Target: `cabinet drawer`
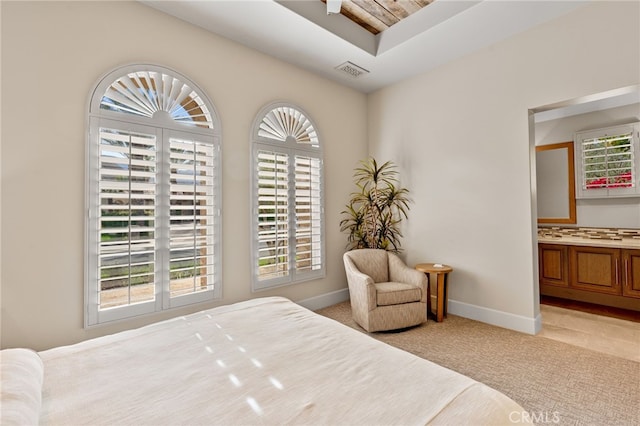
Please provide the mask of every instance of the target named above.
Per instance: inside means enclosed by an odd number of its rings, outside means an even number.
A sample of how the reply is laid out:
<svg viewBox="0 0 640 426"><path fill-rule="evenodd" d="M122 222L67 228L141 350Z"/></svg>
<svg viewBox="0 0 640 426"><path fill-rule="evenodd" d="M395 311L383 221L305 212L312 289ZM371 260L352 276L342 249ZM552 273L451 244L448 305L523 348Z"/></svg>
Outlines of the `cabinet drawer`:
<svg viewBox="0 0 640 426"><path fill-rule="evenodd" d="M597 292L611 294L622 295L621 276L622 272L620 263L621 249L614 249L598 247L591 247L573 246L569 248L570 280L570 287Z"/></svg>

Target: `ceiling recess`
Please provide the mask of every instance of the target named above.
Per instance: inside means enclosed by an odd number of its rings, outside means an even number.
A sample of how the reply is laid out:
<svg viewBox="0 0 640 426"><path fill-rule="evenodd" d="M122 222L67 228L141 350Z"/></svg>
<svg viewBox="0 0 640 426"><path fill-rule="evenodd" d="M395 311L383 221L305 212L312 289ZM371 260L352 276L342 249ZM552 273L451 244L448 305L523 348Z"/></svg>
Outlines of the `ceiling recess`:
<svg viewBox="0 0 640 426"><path fill-rule="evenodd" d="M348 61L334 68L337 70L347 74L353 78L357 78L364 74L368 74L369 71L349 61Z"/></svg>
<svg viewBox="0 0 640 426"><path fill-rule="evenodd" d="M434 0L374 0L320 0L326 4L327 14L341 14L374 35L378 34L430 4Z"/></svg>

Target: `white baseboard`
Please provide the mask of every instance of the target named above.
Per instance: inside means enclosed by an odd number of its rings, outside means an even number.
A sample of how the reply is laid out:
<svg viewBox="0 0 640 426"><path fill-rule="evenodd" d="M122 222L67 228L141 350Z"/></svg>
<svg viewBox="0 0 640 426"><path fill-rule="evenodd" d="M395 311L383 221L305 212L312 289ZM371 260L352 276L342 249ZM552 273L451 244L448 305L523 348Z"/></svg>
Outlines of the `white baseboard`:
<svg viewBox="0 0 640 426"><path fill-rule="evenodd" d="M450 299L448 302L448 313L482 322L516 331L534 335L541 331L542 325L540 313L535 318L531 318L470 304Z"/></svg>
<svg viewBox="0 0 640 426"><path fill-rule="evenodd" d="M298 301L296 303L308 309L313 311L327 307L344 301L349 300L349 293L348 288L343 289L306 299Z"/></svg>
<svg viewBox="0 0 640 426"><path fill-rule="evenodd" d="M520 332L536 335L542 328L541 315L539 314L534 318L530 318L505 312L453 300L448 300L448 312L452 314ZM348 288L342 289L295 302L304 307L313 311L321 309L350 299Z"/></svg>

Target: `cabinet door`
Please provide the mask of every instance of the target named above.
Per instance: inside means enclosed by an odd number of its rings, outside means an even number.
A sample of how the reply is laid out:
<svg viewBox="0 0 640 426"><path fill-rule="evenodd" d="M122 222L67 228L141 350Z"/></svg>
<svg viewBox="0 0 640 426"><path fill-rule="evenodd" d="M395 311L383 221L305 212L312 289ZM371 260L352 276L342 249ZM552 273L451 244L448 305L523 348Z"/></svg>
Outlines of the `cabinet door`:
<svg viewBox="0 0 640 426"><path fill-rule="evenodd" d="M621 277L620 262L621 250L608 248L596 247L571 246L569 249L571 281L570 287L578 289L610 294L614 294L618 295L622 294L621 289Z"/></svg>
<svg viewBox="0 0 640 426"><path fill-rule="evenodd" d="M623 249L622 252L623 269L624 273L623 282L623 295L626 296L640 298L640 250Z"/></svg>
<svg viewBox="0 0 640 426"><path fill-rule="evenodd" d="M539 244L539 280L541 285L544 284L563 287L568 287L569 283L568 263L567 252L568 254L567 246L563 245L547 244Z"/></svg>

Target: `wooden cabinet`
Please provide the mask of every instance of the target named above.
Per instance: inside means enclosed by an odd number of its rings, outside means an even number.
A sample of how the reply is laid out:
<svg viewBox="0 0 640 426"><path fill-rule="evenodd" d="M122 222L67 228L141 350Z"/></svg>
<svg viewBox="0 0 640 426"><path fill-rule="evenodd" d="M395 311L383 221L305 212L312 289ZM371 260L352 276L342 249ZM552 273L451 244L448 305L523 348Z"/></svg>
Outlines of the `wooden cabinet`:
<svg viewBox="0 0 640 426"><path fill-rule="evenodd" d="M574 288L603 293L612 294L621 294L620 258L621 254L620 249L597 247L570 246L569 249L569 260L571 279L570 286Z"/></svg>
<svg viewBox="0 0 640 426"><path fill-rule="evenodd" d="M563 245L547 244L539 244L539 278L541 284L563 287L569 287L569 272L567 255L568 251L568 247Z"/></svg>
<svg viewBox="0 0 640 426"><path fill-rule="evenodd" d="M617 248L540 243L538 246L540 294L594 303L640 311L640 249L625 249Z"/></svg>
<svg viewBox="0 0 640 426"><path fill-rule="evenodd" d="M622 249L622 262L624 266L623 270L624 272L624 277L622 291L624 296L631 297L640 298L640 250Z"/></svg>

